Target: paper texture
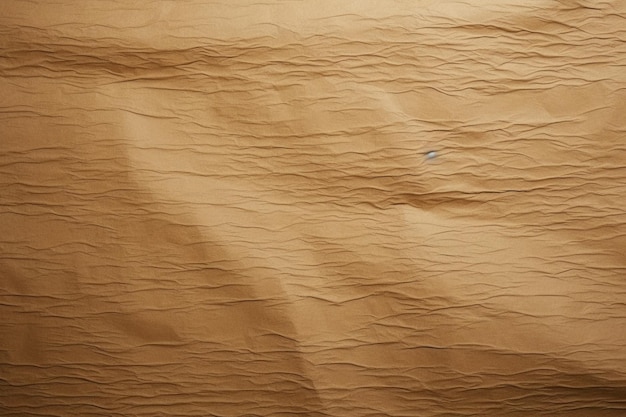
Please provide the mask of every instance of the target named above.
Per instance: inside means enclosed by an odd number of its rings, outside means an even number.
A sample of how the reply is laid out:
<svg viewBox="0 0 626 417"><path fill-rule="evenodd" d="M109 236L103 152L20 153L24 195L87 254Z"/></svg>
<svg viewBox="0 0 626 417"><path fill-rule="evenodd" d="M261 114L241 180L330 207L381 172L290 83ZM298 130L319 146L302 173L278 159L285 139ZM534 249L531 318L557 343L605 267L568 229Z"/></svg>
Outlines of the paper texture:
<svg viewBox="0 0 626 417"><path fill-rule="evenodd" d="M4 416L416 416L584 416L626 416L626 2L619 0L343 1L5 1L0 6L0 414Z"/></svg>

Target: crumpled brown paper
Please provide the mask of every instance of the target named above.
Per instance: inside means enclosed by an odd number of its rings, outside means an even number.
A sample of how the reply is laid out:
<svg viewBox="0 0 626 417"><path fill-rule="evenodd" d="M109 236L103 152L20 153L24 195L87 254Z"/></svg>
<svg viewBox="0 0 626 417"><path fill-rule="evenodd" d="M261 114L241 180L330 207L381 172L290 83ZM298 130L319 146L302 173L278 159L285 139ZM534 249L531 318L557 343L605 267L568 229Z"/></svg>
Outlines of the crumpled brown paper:
<svg viewBox="0 0 626 417"><path fill-rule="evenodd" d="M0 410L2 416L575 416L626 416L626 1L577 0L389 1L34 1L5 0L0 6Z"/></svg>

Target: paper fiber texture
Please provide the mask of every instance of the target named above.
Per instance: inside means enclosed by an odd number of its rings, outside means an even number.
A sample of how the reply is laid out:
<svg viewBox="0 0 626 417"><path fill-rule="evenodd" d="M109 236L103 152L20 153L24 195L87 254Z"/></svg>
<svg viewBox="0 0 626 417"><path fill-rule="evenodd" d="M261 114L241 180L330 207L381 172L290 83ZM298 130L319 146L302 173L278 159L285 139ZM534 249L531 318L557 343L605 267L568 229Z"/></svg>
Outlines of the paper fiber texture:
<svg viewBox="0 0 626 417"><path fill-rule="evenodd" d="M626 2L620 0L344 1L4 1L0 12L0 416L341 416L493 416L625 416L626 404Z"/></svg>

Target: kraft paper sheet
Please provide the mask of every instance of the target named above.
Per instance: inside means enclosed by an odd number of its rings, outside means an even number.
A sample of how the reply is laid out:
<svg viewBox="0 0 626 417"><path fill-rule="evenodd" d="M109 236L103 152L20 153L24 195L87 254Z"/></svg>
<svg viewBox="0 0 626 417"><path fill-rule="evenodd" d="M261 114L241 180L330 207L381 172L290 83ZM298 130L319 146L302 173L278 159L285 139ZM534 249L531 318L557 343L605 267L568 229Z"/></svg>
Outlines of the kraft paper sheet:
<svg viewBox="0 0 626 417"><path fill-rule="evenodd" d="M626 1L578 0L452 0L30 1L4 0L0 7L0 416L216 416L583 417L626 416Z"/></svg>

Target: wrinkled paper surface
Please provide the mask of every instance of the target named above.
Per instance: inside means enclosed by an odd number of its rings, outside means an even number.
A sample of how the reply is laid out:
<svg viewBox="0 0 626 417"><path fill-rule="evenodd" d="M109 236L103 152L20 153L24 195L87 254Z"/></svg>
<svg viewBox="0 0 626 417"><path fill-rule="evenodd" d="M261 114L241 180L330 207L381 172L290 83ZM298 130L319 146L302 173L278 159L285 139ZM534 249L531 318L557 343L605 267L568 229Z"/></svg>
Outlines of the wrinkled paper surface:
<svg viewBox="0 0 626 417"><path fill-rule="evenodd" d="M0 413L7 416L613 416L626 414L626 2L581 0L307 1L5 1L0 8Z"/></svg>

